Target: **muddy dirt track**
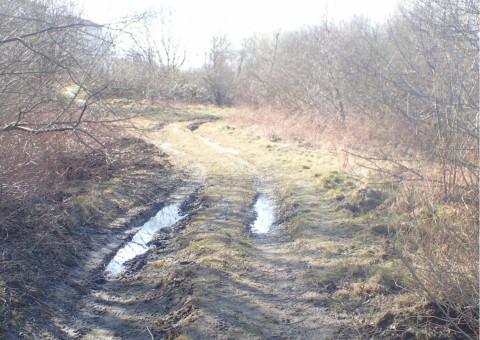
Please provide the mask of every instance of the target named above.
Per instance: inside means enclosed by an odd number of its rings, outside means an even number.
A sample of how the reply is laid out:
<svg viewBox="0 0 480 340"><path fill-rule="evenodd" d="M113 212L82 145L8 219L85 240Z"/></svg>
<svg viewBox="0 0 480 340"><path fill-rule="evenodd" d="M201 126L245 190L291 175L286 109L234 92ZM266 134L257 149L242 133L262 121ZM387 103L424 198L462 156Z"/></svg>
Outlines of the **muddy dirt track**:
<svg viewBox="0 0 480 340"><path fill-rule="evenodd" d="M237 149L234 130L222 134L220 140L215 140L215 131L234 129L221 122L196 122L187 121L151 128L144 138L167 154L178 173L171 177L171 187L159 194L154 205L145 211L132 211L117 220L116 234L99 235L84 266L71 273L70 285L52 286L55 293L50 304L57 306L51 318L51 324L33 327L32 338L73 339L319 339L342 338L341 329L350 322L349 316L330 309L335 283L319 280L334 264L334 256L317 249L323 245L342 245L342 236L334 232L335 226L329 217L332 211L327 203L322 203L310 182L288 170L283 159L265 156L272 148L269 143L265 149L256 149L256 145ZM113 279L106 278L104 269L120 247L131 238L142 222L162 207L174 203L179 204L184 218L172 226L160 230L150 244L148 252L126 263L126 270ZM275 220L269 232L264 234L251 233L250 226L256 217L253 205L260 194L270 197L275 210ZM303 218L295 223L294 216Z"/></svg>

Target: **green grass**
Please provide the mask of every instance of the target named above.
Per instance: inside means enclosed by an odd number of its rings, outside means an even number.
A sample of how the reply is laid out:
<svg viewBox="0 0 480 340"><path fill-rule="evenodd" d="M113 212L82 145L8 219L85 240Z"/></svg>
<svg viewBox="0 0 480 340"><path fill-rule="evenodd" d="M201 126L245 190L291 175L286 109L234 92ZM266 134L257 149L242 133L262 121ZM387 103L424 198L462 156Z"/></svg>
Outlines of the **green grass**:
<svg viewBox="0 0 480 340"><path fill-rule="evenodd" d="M151 130L147 138L160 147L168 146L173 163L205 178L206 184L202 203L204 207L200 216L190 223L187 234L189 249L197 258L197 262L202 268L194 282L200 287L216 277L211 272L223 272L231 280L247 285L249 275L257 266L251 259L254 250L246 235L247 221L237 217L241 215L235 208L230 213L233 218L224 220L220 212L222 203L232 207L251 207L257 192L265 191L274 197L277 210L277 217L290 239L288 246L290 259L307 263L313 267L301 277L303 285L313 291L333 281L337 286L338 294L333 292L329 304L337 310L350 310L360 308L369 294L389 294L396 289L395 284L406 281L397 263L385 257L384 236L372 234L370 226L382 220L383 215L378 216L374 210L353 213L347 209L335 209L346 203L361 205L360 191L369 185L340 170L339 161L329 146L305 147L294 141L270 139L257 133L252 129L242 128L227 120L218 120L200 125L194 132L187 130L188 122L172 124L159 131ZM191 108L185 116L196 120L211 114L208 110L196 110ZM152 127L164 118L153 115L138 122L145 127ZM203 143L199 137L217 143L217 149ZM215 115L224 118L233 113L217 111ZM201 305L206 299L198 295L195 300ZM381 191L388 194L390 189L380 187ZM365 307L366 314L373 307ZM198 287L198 294L203 292Z"/></svg>

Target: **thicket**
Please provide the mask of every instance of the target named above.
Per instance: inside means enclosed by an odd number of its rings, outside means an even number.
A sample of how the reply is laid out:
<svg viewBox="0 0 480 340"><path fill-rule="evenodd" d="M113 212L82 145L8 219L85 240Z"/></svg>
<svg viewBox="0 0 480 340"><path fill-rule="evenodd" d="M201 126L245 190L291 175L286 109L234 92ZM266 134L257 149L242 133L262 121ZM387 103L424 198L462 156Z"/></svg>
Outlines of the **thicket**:
<svg viewBox="0 0 480 340"><path fill-rule="evenodd" d="M141 99L209 103L217 105L242 105L257 109L260 118L275 112L274 119L287 121L291 130L296 124L308 134L311 130L317 135L339 136L352 144L344 146L349 155L363 160L363 165L383 175L381 180L391 183L397 190L391 209L400 226L398 253L417 281L417 286L444 310L444 318L461 333L478 334L479 223L479 34L480 6L477 0L409 0L402 3L396 15L383 24L373 24L361 18L342 24L324 21L318 25L291 32L279 32L249 37L239 51L235 51L225 36L214 37L203 68L186 72L181 69L186 57L167 34L158 44L147 34L129 36L134 40L131 50L118 53L114 48L118 30L84 20L69 7L44 1L5 0L0 3L0 224L3 239L14 226L6 223L15 212L41 198L53 197L77 180L102 177L123 153L116 143L118 117L104 104L109 98L122 97Z"/></svg>
<svg viewBox="0 0 480 340"><path fill-rule="evenodd" d="M50 7L42 2L20 1L1 1L0 8L0 144L1 151L0 174L0 210L11 209L30 200L48 196L60 190L65 182L85 177L93 168L100 169L108 163L105 145L112 140L105 135L106 128L102 125L108 118L100 104L102 89L106 88L102 80L105 70L105 59L112 42L102 27L82 19L65 7ZM9 227L1 223L3 228Z"/></svg>
<svg viewBox="0 0 480 340"><path fill-rule="evenodd" d="M111 82L115 38L122 29L97 24L84 19L67 2L53 1L1 0L0 5L0 334L14 337L16 323L24 316L22 310L38 304L47 305L45 291L52 281L63 279L66 268L73 266L80 257L77 250L89 246L87 226L96 226L93 216L99 221L110 212L120 212L115 205L100 215L99 206L85 198L88 189L109 178L113 172L122 167L132 166L146 149L136 141L124 138L121 127L128 114L117 115L107 104L109 98L116 93Z"/></svg>
<svg viewBox="0 0 480 340"><path fill-rule="evenodd" d="M377 180L390 183L396 190L391 210L399 230L397 246L399 255L416 280L416 288L425 293L444 313L442 317L462 336L478 335L479 267L479 35L480 6L477 0L442 0L438 1L412 0L403 3L396 15L383 24L375 25L361 18L342 25L326 21L317 26L296 31L253 37L246 42L235 64L242 69L235 80L234 100L236 104L258 108L259 116L275 111L274 118L302 122L307 136L312 129L319 135L343 137L345 151L361 160L364 166L375 171Z"/></svg>
<svg viewBox="0 0 480 340"><path fill-rule="evenodd" d="M181 88L196 89L190 92L176 92L175 99L222 105L246 106L257 110L257 122L276 125L295 138L334 138L345 151L344 161L354 157L375 174L376 179L388 184L396 190L391 208L393 227L397 227L397 252L415 279L417 289L427 295L443 312L443 318L462 336L478 335L479 265L479 47L480 4L474 0L409 0L401 3L396 14L383 24L374 24L360 17L346 23L336 23L325 20L318 25L291 32L279 32L247 38L239 51L233 51L226 37L214 37L204 67L188 73L189 78L177 78Z"/></svg>

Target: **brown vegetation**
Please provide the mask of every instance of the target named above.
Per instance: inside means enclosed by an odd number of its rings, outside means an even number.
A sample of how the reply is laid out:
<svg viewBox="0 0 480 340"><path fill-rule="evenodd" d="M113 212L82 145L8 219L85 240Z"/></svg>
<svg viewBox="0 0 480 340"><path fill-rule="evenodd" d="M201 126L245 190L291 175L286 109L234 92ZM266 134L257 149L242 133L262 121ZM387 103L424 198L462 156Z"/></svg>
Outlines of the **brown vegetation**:
<svg viewBox="0 0 480 340"><path fill-rule="evenodd" d="M478 280L479 232L478 228L479 94L478 55L479 10L478 1L407 1L397 15L384 25L374 26L361 19L341 26L329 23L295 32L252 38L245 46L242 73L239 80L237 102L261 109L255 117L247 118L250 122L264 127L271 134L319 143L334 143L343 155L341 163L346 166L350 160L370 170L371 182L388 183L396 188L390 207L392 226L400 230L395 239L396 251L415 279L414 287L424 292L445 313L439 318L450 323L453 329L465 336L478 335Z"/></svg>
<svg viewBox="0 0 480 340"><path fill-rule="evenodd" d="M122 169L131 168L139 158L138 141L121 139L121 131L113 124L124 118L115 116L102 101L108 84L104 80L106 59L113 42L107 28L85 20L61 4L55 6L39 1L7 1L0 3L0 151L0 242L2 250L0 260L0 333L13 328L22 317L22 310L26 303L46 303L43 299L48 282L61 278L66 268L75 265L79 258L75 251L87 245L86 229L96 225L92 219L101 220L121 208L112 206L108 211L102 210L101 200L92 194L96 185L109 180Z"/></svg>
<svg viewBox="0 0 480 340"><path fill-rule="evenodd" d="M149 41L136 41L138 47L120 57L113 54L114 33L106 27L86 21L64 6L50 6L40 1L8 0L0 4L0 201L0 231L3 245L34 229L39 241L44 237L58 233L59 224L45 206L57 206L78 183L87 180L92 183L108 178L131 153L125 153L132 143L120 138L122 132L113 124L125 118L126 110L119 117L105 105L106 99L118 96L166 102L176 101L243 106L255 110L257 116L243 117L241 123L261 126L271 139L292 138L305 144L332 143L336 148L339 171L363 170L355 175L369 176L368 181L389 185L391 198L382 204L396 233L387 232L394 249L388 255L400 258L414 278L407 289L415 289L433 302L442 313L436 317L464 337L478 337L479 263L479 46L480 6L476 0L409 0L404 2L396 15L384 24L374 25L363 19L337 25L328 21L298 31L255 36L246 40L241 51L234 52L226 37L215 37L203 69L181 73L184 57L170 39L163 40L160 47ZM0 317L4 318L12 300L12 286L23 294L35 295L27 282L6 282L2 272ZM3 251L1 261L6 273L28 271L18 267L20 255ZM38 249L36 243L29 254L33 257ZM83 208L86 222L90 208Z"/></svg>

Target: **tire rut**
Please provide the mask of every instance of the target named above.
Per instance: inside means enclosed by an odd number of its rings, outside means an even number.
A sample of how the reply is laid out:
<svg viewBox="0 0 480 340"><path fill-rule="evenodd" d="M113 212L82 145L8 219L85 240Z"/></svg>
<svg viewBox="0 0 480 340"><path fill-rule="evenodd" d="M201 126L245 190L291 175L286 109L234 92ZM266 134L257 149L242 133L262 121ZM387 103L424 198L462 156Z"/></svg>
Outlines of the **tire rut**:
<svg viewBox="0 0 480 340"><path fill-rule="evenodd" d="M185 208L190 210L188 217L171 230L161 232L152 243L151 251L128 263L130 268L115 281L99 281L92 286L89 293L77 302L77 314L59 318L58 323L63 325L65 338L92 339L133 339L164 338L184 334L194 339L313 339L332 338L337 325L321 301L328 299L324 293L312 290L305 280L306 272L321 269L313 266L296 253L285 225L279 223L269 234L255 235L248 229L254 219L253 204L259 193L273 195L275 187L273 180L266 181L264 176L251 162L242 158L234 149L226 148L201 135L198 129L188 129L188 123L171 123L148 137L159 147L168 153L177 169L188 172L193 180L168 199L185 197L185 191L197 191Z"/></svg>
<svg viewBox="0 0 480 340"><path fill-rule="evenodd" d="M227 247L233 240L244 243L244 249L233 254L222 251L204 257L205 262L212 266L199 265L194 286L194 299L202 312L203 316L183 330L195 338L213 337L218 338L245 338L312 339L331 338L334 331L333 322L328 316L324 306L312 303L308 298L309 288L305 286L303 278L306 271L315 270L306 262L301 259L290 246L289 239L282 225L268 234L260 236L252 235L248 228L252 218L253 198L260 193L273 193L274 183L266 182L263 175L247 160L240 158L237 151L218 144L195 131L187 133L190 139L202 142L207 149L201 148L202 154L191 156L206 169L208 183L213 187L216 194L223 193L224 197L212 199L213 212L204 211L202 216L212 216L209 222L199 228L208 228L203 239L214 236L208 233L221 233L228 226L240 229L240 237L228 235L221 245ZM237 202L228 199L236 196L235 190L249 192L252 196L246 205L239 207ZM182 129L179 125L173 127L177 135ZM215 174L221 172L221 177Z"/></svg>

